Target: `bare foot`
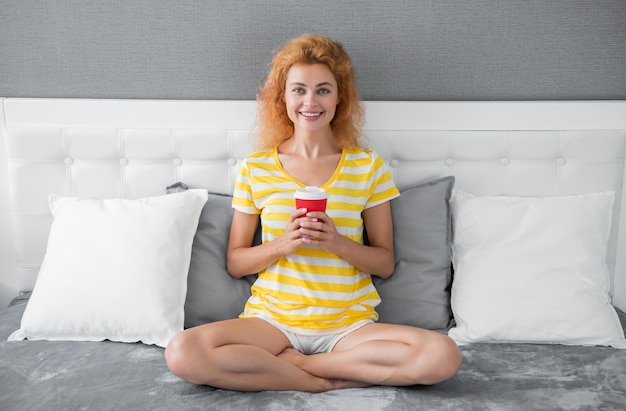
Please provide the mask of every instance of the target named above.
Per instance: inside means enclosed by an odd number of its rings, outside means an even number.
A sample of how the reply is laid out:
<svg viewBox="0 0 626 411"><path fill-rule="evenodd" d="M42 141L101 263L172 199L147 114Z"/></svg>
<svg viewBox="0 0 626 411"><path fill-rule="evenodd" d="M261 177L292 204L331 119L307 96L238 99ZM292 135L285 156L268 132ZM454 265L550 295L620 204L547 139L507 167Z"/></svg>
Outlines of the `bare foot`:
<svg viewBox="0 0 626 411"><path fill-rule="evenodd" d="M369 387L374 386L374 384L363 382L356 381L340 380L335 380L331 381L333 382L334 389L338 389L361 388L365 388Z"/></svg>
<svg viewBox="0 0 626 411"><path fill-rule="evenodd" d="M301 368L303 360L307 357L306 355L293 348L287 348L281 352L278 357L289 362L297 367ZM332 385L332 390L340 389L357 388L363 388L373 386L373 384L362 382L356 381L352 381L337 379L330 379L326 380Z"/></svg>

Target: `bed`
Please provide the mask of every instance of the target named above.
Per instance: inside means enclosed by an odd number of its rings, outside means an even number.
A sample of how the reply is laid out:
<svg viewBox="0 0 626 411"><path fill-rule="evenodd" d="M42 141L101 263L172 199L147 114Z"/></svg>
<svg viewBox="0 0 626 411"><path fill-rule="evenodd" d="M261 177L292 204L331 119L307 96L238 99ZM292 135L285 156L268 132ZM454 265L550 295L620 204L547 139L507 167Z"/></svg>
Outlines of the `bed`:
<svg viewBox="0 0 626 411"><path fill-rule="evenodd" d="M384 302L379 307L381 320L414 325L448 333L459 343L464 362L453 379L433 386L377 387L312 394L300 392L241 393L190 384L168 372L162 348L178 329L235 316L245 300L253 277L235 280L227 276L224 259L234 178L242 159L251 151L256 109L254 101L103 100L6 98L1 100L2 152L7 181L1 199L8 227L3 227L2 255L11 260L10 270L0 274L19 291L9 307L0 310L0 407L4 410L68 409L371 410L626 410L626 225L623 189L626 142L626 101L472 102L367 102L363 144L383 155L402 194L392 205L397 270L389 280L375 282Z"/></svg>

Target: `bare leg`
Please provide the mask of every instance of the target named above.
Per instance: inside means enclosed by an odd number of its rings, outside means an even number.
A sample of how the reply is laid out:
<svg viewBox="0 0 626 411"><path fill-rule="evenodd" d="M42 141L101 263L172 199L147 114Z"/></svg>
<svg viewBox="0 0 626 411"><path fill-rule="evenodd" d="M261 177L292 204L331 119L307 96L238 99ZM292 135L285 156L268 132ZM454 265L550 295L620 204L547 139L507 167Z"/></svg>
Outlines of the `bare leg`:
<svg viewBox="0 0 626 411"><path fill-rule="evenodd" d="M307 356L301 354L293 350L287 350L280 356L310 373L321 377L355 381L373 385L394 385L399 386L421 384L433 384L448 379L455 375L461 362L461 355L455 343L448 337L437 332L404 326L376 323L367 325L343 338L335 347L333 352Z"/></svg>
<svg viewBox="0 0 626 411"><path fill-rule="evenodd" d="M295 390L317 392L346 387L343 382L315 376L287 361L276 356L291 345L286 337L274 327L260 319L235 319L198 326L181 332L171 341L166 350L165 355L168 366L173 373L192 383L209 385L219 388L243 391L280 390Z"/></svg>

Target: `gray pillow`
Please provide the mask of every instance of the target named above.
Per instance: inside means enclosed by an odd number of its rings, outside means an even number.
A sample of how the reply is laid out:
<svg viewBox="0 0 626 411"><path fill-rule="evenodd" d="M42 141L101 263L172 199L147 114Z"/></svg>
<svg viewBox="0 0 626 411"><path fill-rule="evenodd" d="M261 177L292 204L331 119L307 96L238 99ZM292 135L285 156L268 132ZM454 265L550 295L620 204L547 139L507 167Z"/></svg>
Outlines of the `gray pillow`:
<svg viewBox="0 0 626 411"><path fill-rule="evenodd" d="M185 306L185 328L191 327L215 321L237 318L243 310L245 303L251 294L250 289L257 275L247 276L241 279L234 278L226 271L226 255L233 212L231 196L209 193L208 200L202 210L193 243L190 267L188 275L188 285ZM167 193L183 191L189 188L184 183L177 183L167 188ZM255 238L255 244L260 243L260 227Z"/></svg>
<svg viewBox="0 0 626 411"><path fill-rule="evenodd" d="M451 325L452 317L450 305L450 292L452 277L451 252L451 216L449 202L455 181L454 177L450 176L417 186L402 190L401 195L391 201L394 231L395 271L386 281L374 276L374 283L383 301L377 308L381 322L410 325L428 329L444 329Z"/></svg>

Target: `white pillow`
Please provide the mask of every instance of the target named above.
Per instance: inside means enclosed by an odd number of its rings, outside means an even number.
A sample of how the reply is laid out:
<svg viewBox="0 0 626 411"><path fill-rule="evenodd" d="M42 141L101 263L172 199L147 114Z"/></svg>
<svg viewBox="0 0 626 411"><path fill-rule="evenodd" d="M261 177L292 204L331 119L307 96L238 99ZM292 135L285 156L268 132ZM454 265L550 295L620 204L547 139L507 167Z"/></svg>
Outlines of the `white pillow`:
<svg viewBox="0 0 626 411"><path fill-rule="evenodd" d="M544 198L530 197L475 196L457 190L451 202L453 214L453 262L455 271L452 289L451 304L457 326L451 329L449 335L459 344L475 342L507 342L558 343L568 345L607 345L626 349L624 333L608 293L610 282L606 259L614 199L614 192L607 192Z"/></svg>
<svg viewBox="0 0 626 411"><path fill-rule="evenodd" d="M208 197L206 190L191 190L181 193L135 200L121 199L92 200L51 195L49 202L54 219L49 236L47 250L32 294L21 321L21 328L13 333L8 339L99 341L106 339L123 342L141 342L165 347L174 334L183 329L185 296L192 244L201 210Z"/></svg>

